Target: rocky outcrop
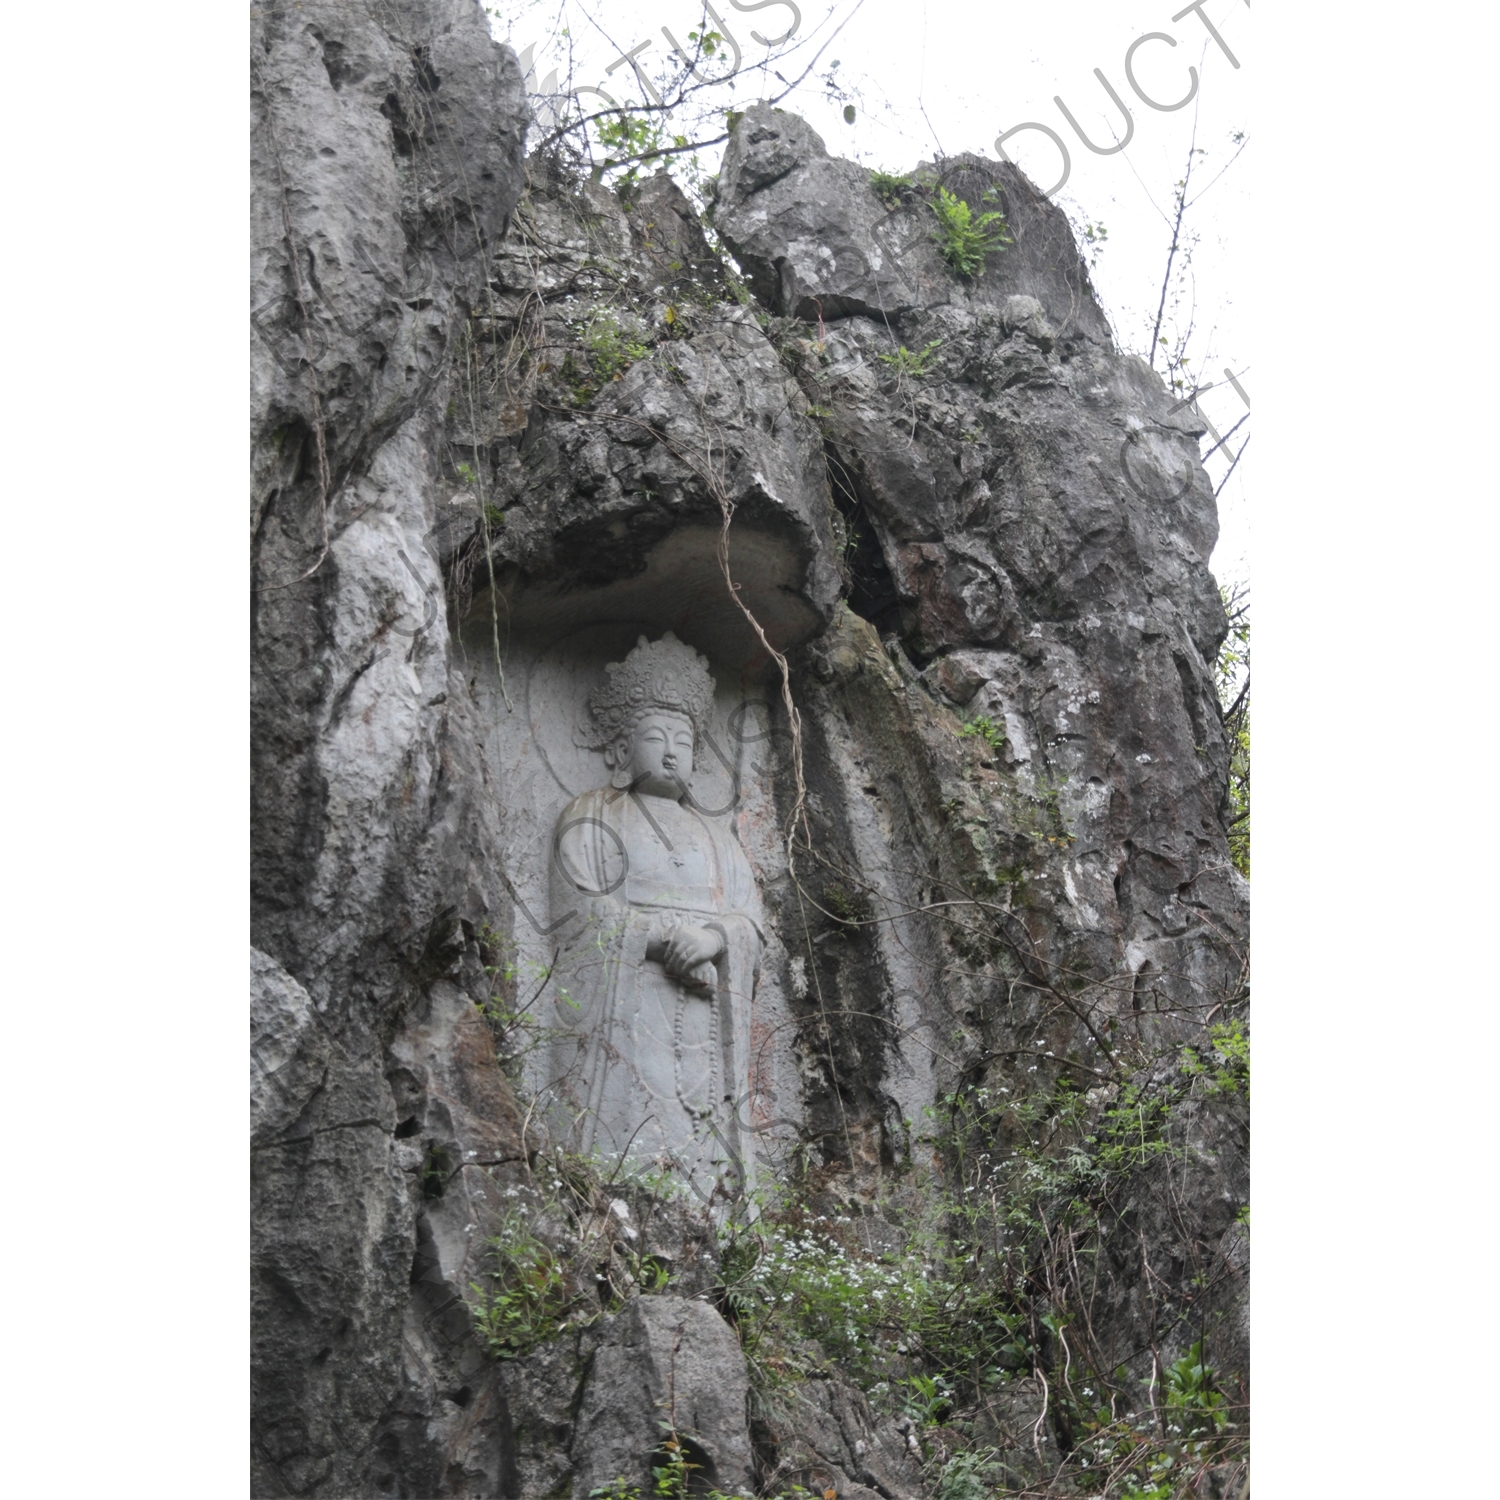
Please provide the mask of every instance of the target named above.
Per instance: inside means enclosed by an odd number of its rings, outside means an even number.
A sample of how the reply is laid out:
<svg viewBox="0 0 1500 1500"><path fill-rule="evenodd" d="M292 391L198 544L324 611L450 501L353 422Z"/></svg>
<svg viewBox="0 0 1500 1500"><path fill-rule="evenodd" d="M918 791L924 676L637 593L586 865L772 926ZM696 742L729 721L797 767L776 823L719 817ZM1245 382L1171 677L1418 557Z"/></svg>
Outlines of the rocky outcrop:
<svg viewBox="0 0 1500 1500"><path fill-rule="evenodd" d="M580 1500L620 1476L638 1484L648 1480L641 1458L659 1451L666 1431L675 1434L696 1469L696 1482L731 1493L739 1493L751 1483L751 1456L746 1424L748 1380L739 1344L721 1317L706 1303L665 1296L633 1299L625 1312L605 1320L579 1400L571 1445L575 1462L574 1497Z"/></svg>
<svg viewBox="0 0 1500 1500"><path fill-rule="evenodd" d="M921 1123L940 1099L986 1087L1091 1099L1092 1119L1163 1082L1207 1024L1244 1016L1247 888L1228 861L1222 817L1228 761L1211 670L1225 620L1207 564L1217 522L1192 423L1144 363L1115 351L1064 219L1013 167L966 156L923 168L891 205L797 118L760 106L737 121L719 178L712 225L745 271L747 296L664 173L621 195L520 151L527 115L515 62L468 0L413 0L365 11L313 1L255 19L252 1145L255 1494L583 1496L617 1477L646 1486L665 1419L715 1486L815 1484L897 1498L931 1487L931 1456L910 1419L877 1415L854 1385L823 1370L774 1410L752 1403L707 1213L623 1182L577 1191L570 1219L538 1172L548 1159L526 1027L548 1004L547 840L567 785L578 684L640 633L671 630L714 662L725 805L767 900L768 932L756 996L753 1122L769 1175L799 1161L811 1202L897 1244L907 1231L892 1199L950 1171ZM1165 1151L1136 1163L1091 1264L1088 1357L1145 1390L1205 1330L1229 1388L1245 1370L1244 1100L1201 1090L1171 1114ZM474 1328L473 1293L524 1207L537 1245L592 1245L589 1276L563 1286L555 1335L499 1362ZM971 1422L1028 1479L1078 1436L1024 1368ZM936 185L1004 213L1014 242L970 280L954 274L931 239ZM769 647L784 654L802 738L795 752ZM1038 1367L1067 1366L1039 1323ZM1037 1292L1043 1313L1071 1295L1062 1281ZM996 1160L1020 1141L992 1127Z"/></svg>
<svg viewBox="0 0 1500 1500"><path fill-rule="evenodd" d="M748 111L727 149L714 222L775 311L823 310L819 358L802 342L804 382L822 401L831 487L849 536L850 617L807 649L803 686L810 769L838 856L885 920L865 935L836 934L821 950L825 987L843 995L882 993L887 1032L921 1040L905 1047L852 1025L825 1070L842 1078L884 1076L858 1104L885 1132L957 1076L1013 1085L1019 1061L1058 1077L1084 1060L1093 1073L1129 1040L1162 1050L1198 1034L1204 1020L1238 1013L1245 997L1247 887L1228 861L1222 829L1228 757L1210 668L1225 622L1207 560L1218 531L1211 490L1197 459L1198 432L1142 361L1115 352L1063 219L1013 167L964 156L930 169L890 208L852 164L833 162L802 120L765 108ZM1245 1120L1235 1104L1185 1110L1177 1141L1203 1165L1131 1207L1132 1226L1154 1218L1170 1277L1199 1315L1218 1319L1220 1357L1245 1370L1235 1215L1247 1199ZM922 180L1003 211L1014 242L969 282L943 267ZM1109 1350L1147 1373L1150 1343L1139 1298L1139 1263L1122 1244L1112 1252ZM921 908L988 892L979 923L942 926ZM963 1065L931 1068L920 1054L958 1039ZM993 726L988 738L960 739L955 716ZM916 1073L924 1099L899 1100L899 1078ZM909 288L871 308L876 273L882 288ZM929 351L920 376L898 351ZM1196 1275L1215 1289L1195 1298L1185 1284ZM830 304L852 311L830 324Z"/></svg>
<svg viewBox="0 0 1500 1500"><path fill-rule="evenodd" d="M444 747L449 665L438 566L423 544L433 522L440 438L454 335L477 297L521 191L525 95L513 55L492 42L482 10L468 0L417 0L369 8L311 1L298 7L259 7L252 17L252 670L254 1049L252 1170L253 1486L257 1495L395 1493L399 1475L407 1493L439 1493L449 1467L498 1474L504 1457L491 1430L471 1464L460 1429L478 1414L460 1367L429 1379L432 1337L417 1336L432 1216L420 1212L424 1150L402 1130L399 1064L386 1053L405 1007L442 1005L424 989L444 967L443 909L458 818ZM504 1156L503 1084L491 1048L469 1077L485 1118L472 1134L487 1155ZM444 1121L457 1149L471 1136Z"/></svg>

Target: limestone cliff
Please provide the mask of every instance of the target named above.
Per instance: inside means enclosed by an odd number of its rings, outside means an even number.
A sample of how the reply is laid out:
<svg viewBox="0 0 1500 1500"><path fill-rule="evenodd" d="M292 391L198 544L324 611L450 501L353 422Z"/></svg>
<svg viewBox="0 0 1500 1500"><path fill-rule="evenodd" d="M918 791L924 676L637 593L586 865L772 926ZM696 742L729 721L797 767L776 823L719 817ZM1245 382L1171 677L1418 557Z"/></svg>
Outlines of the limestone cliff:
<svg viewBox="0 0 1500 1500"><path fill-rule="evenodd" d="M258 1495L585 1496L618 1476L648 1486L662 1419L688 1446L699 1484L914 1497L969 1448L994 1455L993 1483L1066 1486L1104 1439L1083 1370L1111 1382L1121 1410L1150 1410L1193 1345L1227 1408L1246 1399L1247 1101L1236 1063L1247 1008L1247 887L1230 865L1223 821L1228 758L1211 666L1226 623L1208 563L1218 523L1194 428L1143 362L1115 350L1064 218L1012 167L968 156L925 166L884 198L796 117L760 106L737 120L716 186L710 238L665 173L618 193L522 150L527 109L515 61L470 0L305 5L255 11L252 358L253 760L252 1148L254 1492ZM552 1004L548 840L583 766L571 728L588 682L636 638L671 629L715 664L715 755L694 791L732 822L766 902L748 1119L765 1183L786 1189L763 1222L826 1225L875 1265L931 1235L967 1248L1011 1351L966 1373L938 1359L941 1330L874 1350L883 1382L863 1380L804 1328L766 1365L748 1293L735 1292L746 1214L561 1158L545 1125L536 1020ZM523 1233L566 1287L554 1325L523 1338L476 1327L496 1241ZM1003 211L1012 241L970 279L953 272L932 236L937 188ZM937 1380L924 1412L891 1396Z"/></svg>

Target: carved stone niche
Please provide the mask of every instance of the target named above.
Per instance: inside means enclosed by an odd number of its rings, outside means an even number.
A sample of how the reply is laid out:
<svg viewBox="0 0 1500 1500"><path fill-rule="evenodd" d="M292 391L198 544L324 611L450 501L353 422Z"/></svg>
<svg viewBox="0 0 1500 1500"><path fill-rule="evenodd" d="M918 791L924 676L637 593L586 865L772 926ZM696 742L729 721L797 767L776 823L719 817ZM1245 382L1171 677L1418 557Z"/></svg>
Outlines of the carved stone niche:
<svg viewBox="0 0 1500 1500"><path fill-rule="evenodd" d="M464 632L468 686L482 762L473 809L481 854L465 904L504 934L515 1006L534 1023L517 1031L523 1084L557 1144L644 1171L666 1171L706 1203L735 1198L794 1140L800 1107L795 1063L775 1043L793 1034L784 990L785 954L764 916L760 890L785 869L773 782L785 748L767 705L777 689L764 660L710 661L696 646L713 632L681 638L651 619L577 622L550 638L530 630L506 643L503 688L486 622Z"/></svg>
<svg viewBox="0 0 1500 1500"><path fill-rule="evenodd" d="M521 1080L559 1144L674 1174L704 1201L735 1197L795 1139L802 1108L784 980L787 958L763 914L761 890L785 871L774 781L785 755L775 666L722 575L719 526L688 517L638 555L621 541L615 576L499 572L501 663L496 667L490 596L479 591L462 629L463 672L481 763L470 776L479 855L466 901L509 941L514 1007L527 1007ZM775 500L757 470L727 539L738 594L778 650L788 650L826 628L838 584L819 541L821 495L786 469Z"/></svg>

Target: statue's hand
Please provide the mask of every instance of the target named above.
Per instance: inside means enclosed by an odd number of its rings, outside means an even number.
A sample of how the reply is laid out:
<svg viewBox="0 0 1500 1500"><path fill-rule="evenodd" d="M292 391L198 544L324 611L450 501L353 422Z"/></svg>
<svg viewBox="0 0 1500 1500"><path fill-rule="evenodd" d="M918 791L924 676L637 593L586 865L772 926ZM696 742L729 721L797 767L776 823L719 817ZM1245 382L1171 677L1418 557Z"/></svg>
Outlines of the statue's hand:
<svg viewBox="0 0 1500 1500"><path fill-rule="evenodd" d="M712 985L713 965L724 950L724 939L718 932L701 926L683 925L676 928L666 939L664 963L668 972L699 987L706 987Z"/></svg>

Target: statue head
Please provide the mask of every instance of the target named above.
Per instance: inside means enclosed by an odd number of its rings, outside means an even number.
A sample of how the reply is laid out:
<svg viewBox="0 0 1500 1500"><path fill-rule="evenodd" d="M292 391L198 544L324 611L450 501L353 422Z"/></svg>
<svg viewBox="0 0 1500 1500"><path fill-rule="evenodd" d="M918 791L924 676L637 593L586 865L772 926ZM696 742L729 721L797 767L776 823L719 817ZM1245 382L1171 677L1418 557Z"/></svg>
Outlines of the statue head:
<svg viewBox="0 0 1500 1500"><path fill-rule="evenodd" d="M583 735L590 748L602 750L615 788L634 786L650 795L679 798L696 761L697 749L713 703L714 684L705 659L669 632L654 644L642 636L623 662L608 665L605 680L589 697L590 722Z"/></svg>

